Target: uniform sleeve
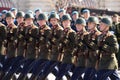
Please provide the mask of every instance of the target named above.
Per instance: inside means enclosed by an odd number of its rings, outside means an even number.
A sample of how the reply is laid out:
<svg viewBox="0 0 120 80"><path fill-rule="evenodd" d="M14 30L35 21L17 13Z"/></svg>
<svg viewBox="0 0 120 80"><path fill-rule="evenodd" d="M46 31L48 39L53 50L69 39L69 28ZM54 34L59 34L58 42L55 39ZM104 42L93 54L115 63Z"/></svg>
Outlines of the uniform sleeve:
<svg viewBox="0 0 120 80"><path fill-rule="evenodd" d="M85 36L84 41L86 42L84 42L87 46L89 48L93 50L97 50L98 49L97 42L97 38L95 38L94 40L90 39L89 41L89 34Z"/></svg>
<svg viewBox="0 0 120 80"><path fill-rule="evenodd" d="M5 26L1 26L3 27L0 27L0 41L4 41L6 39L6 35L7 35Z"/></svg>
<svg viewBox="0 0 120 80"><path fill-rule="evenodd" d="M63 36L63 30L58 30L57 33L56 37L58 41L59 43L60 41L60 40Z"/></svg>
<svg viewBox="0 0 120 80"><path fill-rule="evenodd" d="M70 32L69 35L68 40L69 38L70 43L74 48L75 45L76 40L75 42L76 39L75 38L76 34L75 36L76 33L74 32Z"/></svg>
<svg viewBox="0 0 120 80"><path fill-rule="evenodd" d="M110 36L106 41L102 48L104 50L111 53L117 53L119 50L118 41L117 43L117 38L114 36Z"/></svg>
<svg viewBox="0 0 120 80"><path fill-rule="evenodd" d="M15 41L17 38L17 28L14 28L14 33L13 31L14 34L13 36Z"/></svg>
<svg viewBox="0 0 120 80"><path fill-rule="evenodd" d="M35 38L36 40L38 32L38 28L35 28L32 35L34 39Z"/></svg>
<svg viewBox="0 0 120 80"><path fill-rule="evenodd" d="M51 30L47 29L46 31L45 29L44 36L46 39L50 39L50 38L52 34Z"/></svg>

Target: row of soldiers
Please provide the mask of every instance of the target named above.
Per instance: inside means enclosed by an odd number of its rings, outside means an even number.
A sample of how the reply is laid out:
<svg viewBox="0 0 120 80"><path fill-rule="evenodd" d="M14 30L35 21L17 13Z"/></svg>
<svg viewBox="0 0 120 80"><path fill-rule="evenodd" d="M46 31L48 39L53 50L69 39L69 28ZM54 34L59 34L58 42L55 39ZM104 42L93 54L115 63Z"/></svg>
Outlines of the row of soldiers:
<svg viewBox="0 0 120 80"><path fill-rule="evenodd" d="M39 73L39 79L43 80L50 72L54 71L55 67L57 66L59 71L57 73L53 72L56 77L56 80L60 80L64 75L66 75L68 79L75 80L79 79L80 80L107 80L109 79L114 80L118 80L120 79L116 71L118 67L116 56L115 56L119 49L119 48L116 36L110 32L109 33L109 29L112 24L112 20L108 17L102 18L100 24L98 18L94 16L90 16L86 23L85 19L81 17L76 20L75 25L77 31L75 32L71 27L71 18L68 14L64 14L61 19L61 23L59 22L60 20L58 15L54 12L53 12L47 17L44 13L40 13L37 19L38 26L37 27L34 23L34 18L33 14L29 13L27 13L24 15L22 11L21 11L17 13L16 18L19 19L18 25L17 27L14 23L15 16L10 12L6 12L6 18L7 26L6 26L1 23L0 26L0 41L1 47L0 45L1 56L5 54L7 58L3 63L3 67L1 71L2 75L1 74L2 77L4 72L5 77L3 77L3 80L6 80L6 74L7 76L9 75L5 73L9 70L10 72L12 68L5 67L7 66L9 61L13 63L9 63L10 65L14 65L13 68L17 65L19 61L17 58L17 61L12 58L17 57L24 57L25 59L24 63L21 63L24 65L22 73L18 79L18 80L22 80L23 79L23 75L25 75L30 71L32 72L32 76L30 80L34 80ZM69 72L73 73L70 77ZM82 77L83 72L84 73L85 73L84 77ZM48 27L48 23L49 21L50 25ZM18 69L19 66L15 67ZM2 62L2 57L1 59L1 64ZM42 72L43 68L45 70ZM31 68L32 65L32 70Z"/></svg>

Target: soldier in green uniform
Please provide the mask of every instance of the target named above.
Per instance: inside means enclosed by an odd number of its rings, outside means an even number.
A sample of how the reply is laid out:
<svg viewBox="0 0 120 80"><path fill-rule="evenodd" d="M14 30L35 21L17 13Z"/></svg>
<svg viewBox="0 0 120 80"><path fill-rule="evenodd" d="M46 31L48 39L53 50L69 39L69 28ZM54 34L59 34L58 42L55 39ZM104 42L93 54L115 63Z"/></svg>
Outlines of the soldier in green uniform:
<svg viewBox="0 0 120 80"><path fill-rule="evenodd" d="M51 25L52 31L52 39L51 37L52 48L50 56L50 60L57 61L61 60L60 59L59 57L61 56L59 56L61 52L60 51L60 47L59 47L61 44L60 40L61 42L61 38L63 35L63 28L59 25L58 20L59 20L59 16L55 13L51 13L51 15L49 17L49 21L52 26Z"/></svg>
<svg viewBox="0 0 120 80"><path fill-rule="evenodd" d="M19 11L16 15L17 26L19 26L22 22L23 24L24 18L25 13L23 11Z"/></svg>
<svg viewBox="0 0 120 80"><path fill-rule="evenodd" d="M110 80L120 80L120 78L117 72L118 65L117 60L115 55L118 51L119 49L117 39L114 34L113 34L110 32L109 31L110 26L112 25L112 21L111 18L105 17L107 18L104 18L101 20L100 27L101 34L98 38L98 43L100 56L99 65L98 70L99 68L97 76L98 77L97 80L108 80L110 77Z"/></svg>
<svg viewBox="0 0 120 80"><path fill-rule="evenodd" d="M13 14L14 13L8 12L6 14L6 21L8 25L7 26L7 31L6 44L5 43L6 47L6 57L7 57L4 62L3 65L1 76L3 77L3 76L9 68L11 65L11 63L12 65L14 61L15 63L14 59L16 54L16 47L17 41L17 37L16 32L17 34L17 28L14 23L14 18L15 18Z"/></svg>
<svg viewBox="0 0 120 80"><path fill-rule="evenodd" d="M3 63L5 55L5 45L6 33L6 26L0 22L0 62Z"/></svg>
<svg viewBox="0 0 120 80"><path fill-rule="evenodd" d="M76 28L77 30L76 39L75 43L76 41L76 51L75 55L77 59L76 64L77 62L76 67L71 78L71 80L78 80L76 79L81 80L82 80L82 79L81 75L85 72L86 64L86 55L87 57L86 52L87 47L85 43L86 42L84 42L87 37L88 33L85 28L86 24L86 23L85 19L81 18L78 18L76 21Z"/></svg>
<svg viewBox="0 0 120 80"><path fill-rule="evenodd" d="M51 48L50 41L49 42L51 35L51 31L50 27L46 24L47 20L47 16L45 14L41 13L38 17L39 31L39 35L38 33L39 42L38 40L39 44L39 48L40 52L39 50L37 58L38 57L40 59L44 59L48 60L49 59L50 51L51 53L51 49L50 46Z"/></svg>
<svg viewBox="0 0 120 80"><path fill-rule="evenodd" d="M26 43L25 36L26 28L24 20L23 22L24 16L24 12L20 11L21 12L18 12L16 16L18 24L17 33L17 38L18 36L17 40L18 38L17 49L17 56L24 56L25 58L25 49Z"/></svg>
<svg viewBox="0 0 120 80"><path fill-rule="evenodd" d="M86 66L87 70L86 70L84 78L85 80L89 80L91 78L93 80L95 80L96 76L95 77L96 71L95 67L96 68L98 50L96 46L97 46L97 36L101 35L100 34L100 31L98 31L97 26L97 25L99 22L97 17L91 16L90 18L89 16L88 23L87 29L88 33L87 39L85 39L85 42L88 48L88 53L87 64L86 62L87 65Z"/></svg>
<svg viewBox="0 0 120 80"><path fill-rule="evenodd" d="M110 31L114 31L114 33L116 36L120 47L120 28L119 15L115 14L114 13L112 20L113 20L112 27L110 27ZM118 64L120 68L120 48L119 46L119 51L116 55L118 60Z"/></svg>
<svg viewBox="0 0 120 80"><path fill-rule="evenodd" d="M4 40L6 39L6 26L4 24L0 23L0 55L5 55L5 48L4 44L5 44ZM1 58L0 57L0 59L1 59Z"/></svg>
<svg viewBox="0 0 120 80"><path fill-rule="evenodd" d="M14 57L15 57L16 53L16 49L17 37L17 33L16 35L17 31L17 26L15 26L14 22L14 18L15 18L13 14L14 13L9 12L7 13L6 14L6 20L8 25L7 26L7 39L6 52L7 57L11 58Z"/></svg>
<svg viewBox="0 0 120 80"><path fill-rule="evenodd" d="M67 14L66 14L62 16L61 21L62 19L62 23L64 30L63 36L64 35L62 38L62 40L63 44L62 42L63 50L63 56L62 61L63 65L62 63L59 69L60 71L58 75L57 74L57 79L55 80L58 80L62 78L64 76L62 75L67 75L68 73L66 72L72 71L73 66L72 62L73 64L72 60L73 62L73 57L75 45L75 36L76 34L74 30L72 30L70 25L71 23L71 17Z"/></svg>
<svg viewBox="0 0 120 80"><path fill-rule="evenodd" d="M64 35L62 39L63 43L63 52L64 56L63 57L62 62L65 63L71 64L72 62L73 57L73 53L74 51L73 50L75 46L75 35L76 33L71 29L69 21L71 20L70 16L67 14L66 16L65 14L62 18L62 22L64 30Z"/></svg>
<svg viewBox="0 0 120 80"><path fill-rule="evenodd" d="M34 18L32 14L31 13L27 13L27 15L26 13L24 17L25 19L25 26L27 26L25 34L26 41L27 43L26 48L27 48L25 56L28 60L28 58L35 59L36 57L36 45L37 33L38 29L37 31L38 28L33 24L33 20Z"/></svg>

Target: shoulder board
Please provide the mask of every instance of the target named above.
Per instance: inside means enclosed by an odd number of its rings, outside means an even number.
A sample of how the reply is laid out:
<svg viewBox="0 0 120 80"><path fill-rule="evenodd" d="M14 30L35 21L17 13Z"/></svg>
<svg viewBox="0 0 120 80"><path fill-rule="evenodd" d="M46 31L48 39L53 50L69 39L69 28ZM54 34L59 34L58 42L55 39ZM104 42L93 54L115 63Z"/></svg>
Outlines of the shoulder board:
<svg viewBox="0 0 120 80"><path fill-rule="evenodd" d="M33 25L32 29L33 27L33 29L38 28L37 26Z"/></svg>
<svg viewBox="0 0 120 80"><path fill-rule="evenodd" d="M97 34L97 36L101 34L100 30L99 32L98 30L95 34L96 36Z"/></svg>
<svg viewBox="0 0 120 80"><path fill-rule="evenodd" d="M60 26L56 29L58 30L62 30L64 29Z"/></svg>
<svg viewBox="0 0 120 80"><path fill-rule="evenodd" d="M85 31L83 35L86 35L90 34L86 31L86 33Z"/></svg>
<svg viewBox="0 0 120 80"><path fill-rule="evenodd" d="M43 29L45 30L50 29L50 27L46 25L47 26Z"/></svg>

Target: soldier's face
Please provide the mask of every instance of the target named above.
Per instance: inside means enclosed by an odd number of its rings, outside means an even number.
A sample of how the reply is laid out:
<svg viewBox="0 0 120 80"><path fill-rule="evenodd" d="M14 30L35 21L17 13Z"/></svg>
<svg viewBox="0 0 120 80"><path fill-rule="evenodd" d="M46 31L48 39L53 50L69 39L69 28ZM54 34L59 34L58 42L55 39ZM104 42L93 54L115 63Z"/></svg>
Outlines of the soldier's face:
<svg viewBox="0 0 120 80"><path fill-rule="evenodd" d="M27 18L26 20L25 18L25 23L27 26L33 24L33 19L31 18Z"/></svg>
<svg viewBox="0 0 120 80"><path fill-rule="evenodd" d="M105 24L101 22L99 28L99 30L102 32L110 30L109 29L109 27Z"/></svg>
<svg viewBox="0 0 120 80"><path fill-rule="evenodd" d="M37 11L35 14L37 18L40 13L40 11Z"/></svg>
<svg viewBox="0 0 120 80"><path fill-rule="evenodd" d="M6 21L8 25L14 22L14 18L10 17L8 17L7 16Z"/></svg>
<svg viewBox="0 0 120 80"><path fill-rule="evenodd" d="M80 24L76 24L76 28L78 32L79 31L83 30L83 28L84 26Z"/></svg>
<svg viewBox="0 0 120 80"><path fill-rule="evenodd" d="M94 29L96 24L92 22L88 22L88 28L89 30Z"/></svg>
<svg viewBox="0 0 120 80"><path fill-rule="evenodd" d="M75 20L78 18L78 14L74 14L72 17L74 21Z"/></svg>
<svg viewBox="0 0 120 80"><path fill-rule="evenodd" d="M64 12L60 12L59 15L61 19L64 14Z"/></svg>
<svg viewBox="0 0 120 80"><path fill-rule="evenodd" d="M112 18L113 22L118 22L118 17L117 16Z"/></svg>
<svg viewBox="0 0 120 80"><path fill-rule="evenodd" d="M5 19L6 15L4 14L2 14L2 19Z"/></svg>
<svg viewBox="0 0 120 80"><path fill-rule="evenodd" d="M90 17L90 13L88 12L87 12L83 14L84 18L87 19Z"/></svg>
<svg viewBox="0 0 120 80"><path fill-rule="evenodd" d="M52 18L51 17L50 22L52 25L57 25L58 21L56 18Z"/></svg>
<svg viewBox="0 0 120 80"><path fill-rule="evenodd" d="M22 23L24 19L23 17L18 17L17 20L18 23Z"/></svg>
<svg viewBox="0 0 120 80"><path fill-rule="evenodd" d="M11 12L15 15L13 16L16 16L17 12L18 11L13 11Z"/></svg>
<svg viewBox="0 0 120 80"><path fill-rule="evenodd" d="M46 25L46 20L38 20L38 24L41 26Z"/></svg>
<svg viewBox="0 0 120 80"><path fill-rule="evenodd" d="M71 20L66 20L62 22L63 27L65 28L70 27L71 22L69 21Z"/></svg>

